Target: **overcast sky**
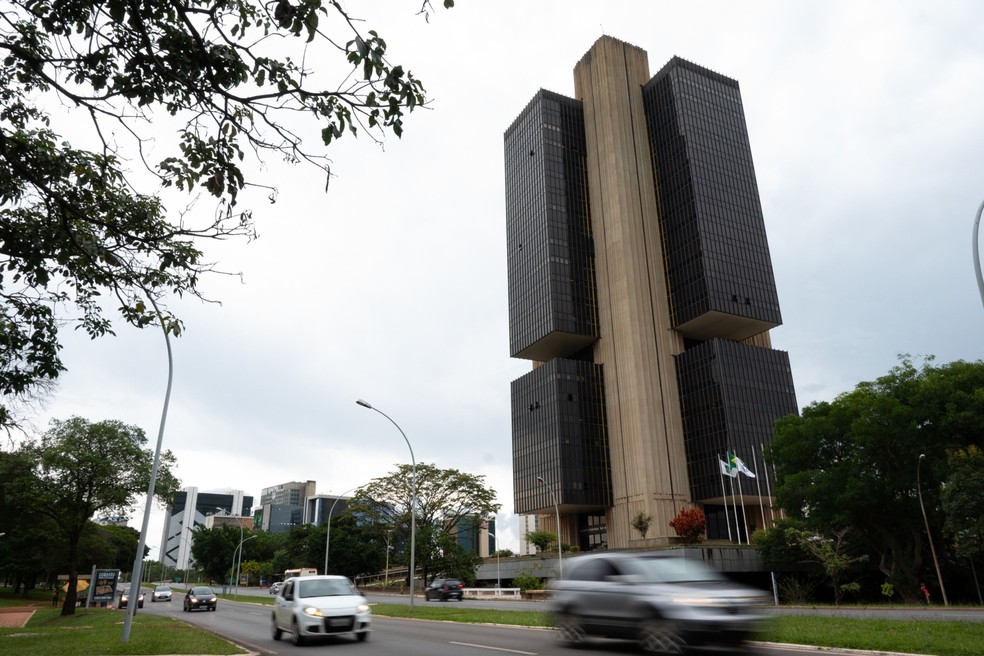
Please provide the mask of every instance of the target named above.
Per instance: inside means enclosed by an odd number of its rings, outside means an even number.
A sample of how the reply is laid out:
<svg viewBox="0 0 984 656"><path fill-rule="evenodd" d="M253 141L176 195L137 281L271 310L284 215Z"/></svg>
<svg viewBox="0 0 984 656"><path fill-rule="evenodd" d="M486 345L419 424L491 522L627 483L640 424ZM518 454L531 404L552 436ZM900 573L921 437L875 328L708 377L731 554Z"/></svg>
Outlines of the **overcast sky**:
<svg viewBox="0 0 984 656"><path fill-rule="evenodd" d="M315 171L272 164L263 175L281 189L278 204L257 206L258 241L206 245L208 256L244 277L207 279L202 287L222 305L172 301L186 323L186 334L174 341L174 382L164 442L177 456L181 484L205 490L241 489L258 501L261 488L289 481L316 480L319 493L346 493L410 460L406 443L385 417L355 405L362 397L397 421L412 445L417 461L484 475L502 503L498 529L501 547L519 548L512 496L509 384L530 366L508 356L502 133L541 87L573 97L573 67L599 37L609 35L647 50L653 75L675 54L740 82L784 323L772 333L774 346L790 354L799 406L828 399L887 372L903 353L936 356L938 362L981 359L984 311L974 276L971 238L975 212L984 197L984 15L977 1L710 2L460 1L452 11L438 9L429 22L414 14L419 1L347 3L388 41L391 57L422 78L433 103L407 118L405 136L378 147L368 139L348 140L331 150L336 175L328 192ZM42 429L50 418L118 419L142 427L154 445L168 373L162 332L123 328L117 337L90 342L84 335L65 333L65 374L57 393L35 420ZM164 515L155 507L146 541L156 558ZM140 528L142 506L130 524Z"/></svg>

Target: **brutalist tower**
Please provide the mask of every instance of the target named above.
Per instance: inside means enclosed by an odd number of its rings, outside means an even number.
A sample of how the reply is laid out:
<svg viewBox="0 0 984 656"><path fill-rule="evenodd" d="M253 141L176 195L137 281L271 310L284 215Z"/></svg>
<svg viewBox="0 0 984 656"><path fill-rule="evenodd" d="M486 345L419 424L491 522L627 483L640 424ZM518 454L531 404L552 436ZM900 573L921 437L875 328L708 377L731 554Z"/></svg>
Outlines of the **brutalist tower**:
<svg viewBox="0 0 984 656"><path fill-rule="evenodd" d="M532 370L511 384L515 510L523 514L541 514L541 528L554 531L558 513L563 542L585 550L669 544L675 535L668 522L684 507L700 506L708 520L707 537L744 541L750 530L771 524L771 476L761 460L762 446L771 440L774 420L798 411L787 353L772 349L769 330L782 322L738 82L677 57L651 77L646 51L610 37L601 37L574 68L575 99L541 89L504 135L510 338L510 355L532 361ZM739 456L757 477L723 478L720 463L729 452ZM653 518L645 538L632 524L639 515Z"/></svg>

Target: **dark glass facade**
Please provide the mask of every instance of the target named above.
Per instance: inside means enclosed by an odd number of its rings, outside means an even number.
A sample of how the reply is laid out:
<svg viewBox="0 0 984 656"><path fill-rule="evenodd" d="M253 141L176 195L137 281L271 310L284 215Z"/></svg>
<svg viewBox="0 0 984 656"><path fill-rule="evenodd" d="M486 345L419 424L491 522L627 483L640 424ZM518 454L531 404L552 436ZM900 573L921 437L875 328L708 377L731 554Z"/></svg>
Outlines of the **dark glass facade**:
<svg viewBox="0 0 984 656"><path fill-rule="evenodd" d="M781 324L781 316L738 82L679 58L674 58L644 87L643 94L656 185L673 326L687 337L702 339L714 337L744 339Z"/></svg>
<svg viewBox="0 0 984 656"><path fill-rule="evenodd" d="M510 354L514 357L543 361L556 357L569 357L597 340L598 330L597 305L595 297L593 248L589 223L583 110L580 102L542 89L504 134L509 302Z"/></svg>
<svg viewBox="0 0 984 656"><path fill-rule="evenodd" d="M761 463L761 446L771 441L774 421L797 410L788 354L742 342L781 324L781 315L738 82L676 57L641 87L648 142L632 137L623 119L638 110L640 80L628 82L626 100L608 104L626 71L640 69L605 42L585 56L575 74L582 102L541 89L504 134L510 355L535 361L534 369L511 384L515 512L553 515L555 492L565 539L575 539L581 549L622 548L637 537L628 526L630 495L645 496L657 509L675 496L672 480L653 476L654 464L621 459L618 473L619 495L614 501L607 415L622 453L651 453L652 440L674 445L676 461L686 458L692 502L722 499L719 457L732 450L751 467ZM658 290L658 284L624 285L603 278L603 291L613 308L600 326L595 265L595 246L608 262L630 262L628 276L664 271L668 298L647 298L638 289ZM617 311L631 301L652 302L661 330L667 332L666 304L674 334L645 355L621 349L613 359L611 345L634 344L625 334L640 329L638 316ZM620 196L655 194L655 211L635 212L633 203L602 203L594 243L589 201ZM637 221L658 221L662 250L626 248L619 235L644 233ZM613 403L620 399L619 375L629 382L659 380L650 390L607 412L604 367L609 367L609 395ZM740 534L724 505L706 505L710 538ZM638 171L636 154L647 150L653 165L653 187L619 171ZM675 363L679 403L662 373L660 367L671 355ZM593 110L596 124L585 126L584 106ZM588 171L604 187L588 191ZM773 481L759 478L764 497ZM649 402L662 406L666 414L650 412ZM595 136L589 157L585 135ZM766 334L755 343L769 344ZM597 107L615 107L608 114Z"/></svg>
<svg viewBox="0 0 984 656"><path fill-rule="evenodd" d="M601 366L589 362L556 358L512 382L512 438L515 511L521 513L554 511L555 498L563 513L604 509L611 505L611 486Z"/></svg>
<svg viewBox="0 0 984 656"><path fill-rule="evenodd" d="M761 451L763 445L771 441L774 421L797 411L796 400L788 354L783 351L763 348L726 340L715 339L690 348L675 358L684 426L684 436L691 486L691 496L695 501L722 497L722 478L718 461L732 451L752 470L758 470L756 480L748 479L757 494L760 485L763 496L775 486L771 476L758 478L763 473Z"/></svg>

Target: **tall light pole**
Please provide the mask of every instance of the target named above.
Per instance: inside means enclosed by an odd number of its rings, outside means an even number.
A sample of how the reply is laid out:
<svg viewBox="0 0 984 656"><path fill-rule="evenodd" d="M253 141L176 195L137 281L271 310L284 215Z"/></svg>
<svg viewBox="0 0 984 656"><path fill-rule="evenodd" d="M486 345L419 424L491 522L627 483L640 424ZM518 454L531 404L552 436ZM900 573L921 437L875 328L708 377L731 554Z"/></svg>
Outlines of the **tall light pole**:
<svg viewBox="0 0 984 656"><path fill-rule="evenodd" d="M136 599L139 595L139 590L146 539L155 491L163 439L173 379L173 361L171 345L169 339L169 332L173 329L174 323L169 327L159 309L153 296L144 290L160 322L165 338L168 362L168 376L159 429L147 493L144 514L131 576L130 599ZM121 644L127 644L131 631L133 617L137 607L137 603L129 603L127 607L121 635Z"/></svg>
<svg viewBox="0 0 984 656"><path fill-rule="evenodd" d="M920 454L917 463L917 493L924 522L927 536L930 546L936 572L945 606L949 605L935 550L932 536L929 526L927 517L923 503L921 492L920 468L922 461L926 458L925 454Z"/></svg>
<svg viewBox="0 0 984 656"><path fill-rule="evenodd" d="M549 488L555 509L557 529L558 557L558 578L563 578L562 542L561 535L561 526L558 501L553 486L548 485L542 476L538 476L537 481Z"/></svg>
<svg viewBox="0 0 984 656"><path fill-rule="evenodd" d="M231 568L231 575L236 575L236 556L243 542L243 526L241 518L237 516L234 516L239 524L240 532L240 544L234 552ZM233 516L231 513L220 507L216 507L216 510L220 511L224 515ZM235 582L234 597L238 598L238 576Z"/></svg>
<svg viewBox="0 0 984 656"><path fill-rule="evenodd" d="M241 569L242 549L244 542L258 537L258 535L253 535L246 538L240 542L238 549L239 557L238 564L236 570L236 577L235 592L234 597L237 598L238 596L238 590L240 578Z"/></svg>
<svg viewBox="0 0 984 656"><path fill-rule="evenodd" d="M414 607L415 554L415 508L417 500L417 479L415 458L412 447L402 428L390 417L364 400L359 399L355 402L361 406L375 411L385 417L398 429L406 443L410 452L412 464L411 522L410 568L410 584L409 589L410 597L409 602L410 612L412 612Z"/></svg>
<svg viewBox="0 0 984 656"><path fill-rule="evenodd" d="M979 251L979 227L984 206L983 200L976 214L973 232L973 257L976 277L982 301L984 304L984 277L982 274Z"/></svg>
<svg viewBox="0 0 984 656"><path fill-rule="evenodd" d="M356 486L340 494L333 503L330 508L327 522L326 545L324 567L323 574L328 574L328 560L330 541L331 520L335 506L344 495L357 489L360 486Z"/></svg>

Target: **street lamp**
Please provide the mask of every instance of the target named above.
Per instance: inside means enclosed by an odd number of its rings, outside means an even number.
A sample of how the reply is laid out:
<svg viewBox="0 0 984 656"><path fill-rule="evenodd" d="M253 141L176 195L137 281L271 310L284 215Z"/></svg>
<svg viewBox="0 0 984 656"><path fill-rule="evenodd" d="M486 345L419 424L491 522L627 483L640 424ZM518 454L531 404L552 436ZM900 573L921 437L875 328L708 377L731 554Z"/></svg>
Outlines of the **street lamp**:
<svg viewBox="0 0 984 656"><path fill-rule="evenodd" d="M232 516L236 518L240 529L240 541L239 545L234 553L234 555L231 567L231 573L236 574L236 555L241 547L244 540L243 537L243 524L241 518L237 516L234 516L224 508L220 507L215 508L224 515ZM234 597L238 598L238 574L235 582Z"/></svg>
<svg viewBox="0 0 984 656"><path fill-rule="evenodd" d="M130 593L132 599L138 597L143 561L144 551L155 492L165 427L173 379L173 360L169 332L173 327L169 328L153 296L147 292L147 297L152 305L161 325L164 335L166 346L168 362L168 376L155 451L149 480L143 520L138 540L137 549L132 570L132 577ZM133 618L137 605L131 602L127 607L121 635L121 643L126 644L130 636Z"/></svg>
<svg viewBox="0 0 984 656"><path fill-rule="evenodd" d="M980 293L983 303L984 301L984 277L982 275L979 251L979 227L984 206L983 200L976 214L973 232L973 255L975 272Z"/></svg>
<svg viewBox="0 0 984 656"><path fill-rule="evenodd" d="M537 481L544 485L549 487L556 515L558 552L558 578L563 578L562 542L561 535L561 527L559 509L556 495L553 486L548 486L548 485L542 476L538 476Z"/></svg>
<svg viewBox="0 0 984 656"><path fill-rule="evenodd" d="M415 508L417 500L417 487L416 464L412 447L402 428L390 417L364 400L359 399L355 402L361 406L377 412L385 417L398 429L406 443L410 452L412 463L412 483L411 506L411 534L410 557L410 584L409 589L410 597L409 602L410 612L412 612L414 605L415 556Z"/></svg>
<svg viewBox="0 0 984 656"><path fill-rule="evenodd" d="M258 535L253 535L248 537L241 541L237 549L238 549L239 558L238 565L236 569L236 577L235 592L234 597L237 598L238 596L238 590L240 578L241 569L242 549L244 542L258 537Z"/></svg>
<svg viewBox="0 0 984 656"><path fill-rule="evenodd" d="M924 522L928 541L929 541L932 556L944 603L947 607L949 605L935 550L932 536L930 532L928 521L923 503L921 492L920 468L922 461L926 458L925 454L920 454L917 463L917 493Z"/></svg>
<svg viewBox="0 0 984 656"><path fill-rule="evenodd" d="M334 508L344 495L357 489L360 486L356 486L342 493L338 496L330 507L327 523L326 545L324 567L323 573L328 575L328 560L330 541L331 518L332 518Z"/></svg>

